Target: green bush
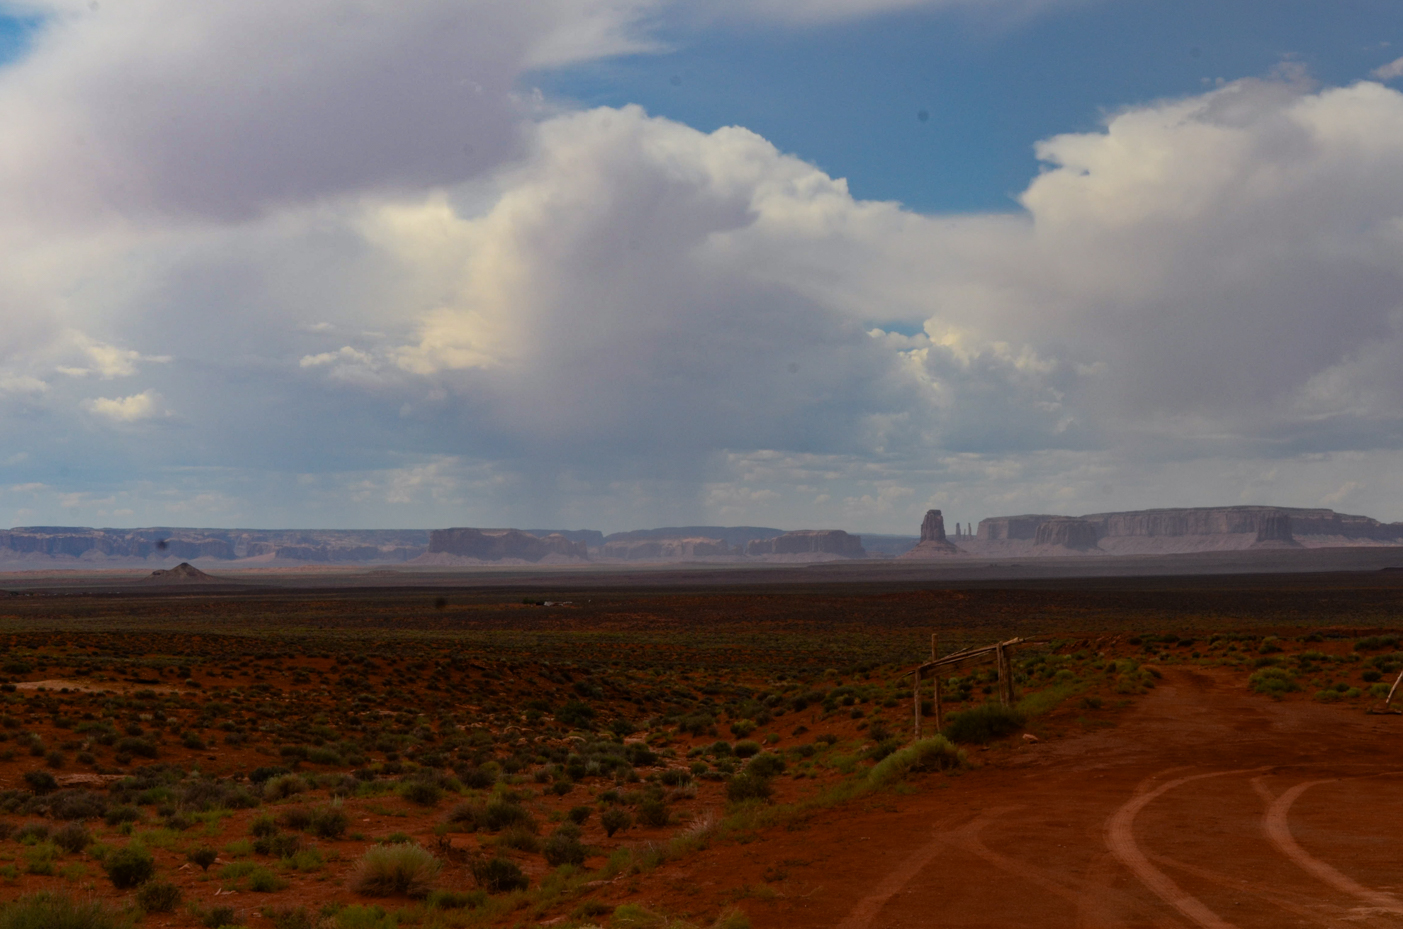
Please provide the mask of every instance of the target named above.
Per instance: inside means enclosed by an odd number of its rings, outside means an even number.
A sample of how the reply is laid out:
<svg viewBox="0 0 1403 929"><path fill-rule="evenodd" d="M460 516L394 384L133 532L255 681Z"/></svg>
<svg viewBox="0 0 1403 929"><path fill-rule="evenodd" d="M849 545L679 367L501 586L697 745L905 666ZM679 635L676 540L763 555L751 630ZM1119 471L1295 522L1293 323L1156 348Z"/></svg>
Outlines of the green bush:
<svg viewBox="0 0 1403 929"><path fill-rule="evenodd" d="M38 769L24 772L23 778L25 782L35 794L46 794L56 790L58 786L56 778L49 772Z"/></svg>
<svg viewBox="0 0 1403 929"><path fill-rule="evenodd" d="M786 766L785 762L779 755L772 753L766 753L754 756L746 767L747 771L759 777L773 777L783 772Z"/></svg>
<svg viewBox="0 0 1403 929"><path fill-rule="evenodd" d="M1279 667L1267 667L1253 673L1248 680L1249 689L1257 693L1278 697L1286 693L1298 691L1300 688L1287 670Z"/></svg>
<svg viewBox="0 0 1403 929"><path fill-rule="evenodd" d="M310 787L303 778L294 774L285 774L269 778L263 786L263 797L268 800L280 800L307 791Z"/></svg>
<svg viewBox="0 0 1403 929"><path fill-rule="evenodd" d="M488 803L483 812L482 822L489 830L497 831L512 825L524 824L530 821L530 814L520 804L507 800L497 799Z"/></svg>
<svg viewBox="0 0 1403 929"><path fill-rule="evenodd" d="M418 780L412 780L401 784L398 789L399 794L405 799L412 803L422 806L434 806L441 800L443 792L437 784Z"/></svg>
<svg viewBox="0 0 1403 929"><path fill-rule="evenodd" d="M275 892L288 887L288 882L266 868L259 867L248 873L248 886L251 891L263 893Z"/></svg>
<svg viewBox="0 0 1403 929"><path fill-rule="evenodd" d="M591 807L582 805L571 808L567 815L568 819L577 825L581 825L587 821L592 814L593 811Z"/></svg>
<svg viewBox="0 0 1403 929"><path fill-rule="evenodd" d="M224 926L232 926L237 924L237 916L233 907L225 905L219 905L211 908L202 915L201 922L208 929L219 929Z"/></svg>
<svg viewBox="0 0 1403 929"><path fill-rule="evenodd" d="M0 908L0 929L125 929L129 922L98 901L78 902L66 896L42 892L21 898Z"/></svg>
<svg viewBox="0 0 1403 929"><path fill-rule="evenodd" d="M600 822L609 837L613 836L615 832L627 830L633 825L633 818L625 809L615 806L604 811L600 816Z"/></svg>
<svg viewBox="0 0 1403 929"><path fill-rule="evenodd" d="M732 750L735 756L741 758L747 758L756 755L762 750L760 745L756 742L752 740L743 740L736 742Z"/></svg>
<svg viewBox="0 0 1403 929"><path fill-rule="evenodd" d="M984 743L1020 730L1024 725L1026 720L1023 714L1012 708L989 702L961 712L949 714L943 735L952 742Z"/></svg>
<svg viewBox="0 0 1403 929"><path fill-rule="evenodd" d="M148 913L167 913L173 911L180 903L182 896L180 889L170 881L148 881L137 890L136 899L138 904L142 910Z"/></svg>
<svg viewBox="0 0 1403 929"><path fill-rule="evenodd" d="M309 827L311 832L319 837L329 839L339 839L344 835L350 821L340 806L328 805L319 807L312 811Z"/></svg>
<svg viewBox="0 0 1403 929"><path fill-rule="evenodd" d="M72 853L80 852L90 844L92 840L91 834L85 826L78 822L70 822L54 832L53 837L54 843L67 852Z"/></svg>
<svg viewBox="0 0 1403 929"><path fill-rule="evenodd" d="M869 781L877 786L897 782L913 772L943 770L959 767L965 763L964 753L943 735L918 741L889 755L873 767L868 775Z"/></svg>
<svg viewBox="0 0 1403 929"><path fill-rule="evenodd" d="M217 850L207 846L201 846L193 849L187 853L187 860L201 868L201 870L207 872L209 867L214 863L218 856Z"/></svg>
<svg viewBox="0 0 1403 929"><path fill-rule="evenodd" d="M664 801L660 798L650 797L640 803L638 809L638 819L645 825L657 828L663 827L667 825L670 817L670 813Z"/></svg>
<svg viewBox="0 0 1403 929"><path fill-rule="evenodd" d="M475 908L482 906L487 902L487 895L482 890L466 892L462 891L436 890L429 895L426 901L430 907L440 910L455 910Z"/></svg>
<svg viewBox="0 0 1403 929"><path fill-rule="evenodd" d="M471 868L474 877L488 893L499 893L526 889L529 885L529 880L519 867L508 859L500 857L489 859L480 859L473 862Z"/></svg>
<svg viewBox="0 0 1403 929"><path fill-rule="evenodd" d="M546 860L551 866L556 867L566 864L579 865L585 861L587 850L579 840L576 829L561 829L547 839L542 850Z"/></svg>
<svg viewBox="0 0 1403 929"><path fill-rule="evenodd" d="M350 881L353 889L360 893L374 896L403 895L414 897L424 897L430 892L432 882L441 869L441 862L426 850L414 844L403 844L374 846L368 849L352 873Z"/></svg>
<svg viewBox="0 0 1403 929"><path fill-rule="evenodd" d="M106 856L103 867L114 886L119 889L127 889L138 886L151 878L155 872L155 865L153 857L147 849L140 845L130 844Z"/></svg>
<svg viewBox="0 0 1403 929"><path fill-rule="evenodd" d="M731 778L726 785L726 794L728 799L733 802L740 802L753 799L768 800L772 793L772 788L768 778L758 776L752 772L746 771Z"/></svg>

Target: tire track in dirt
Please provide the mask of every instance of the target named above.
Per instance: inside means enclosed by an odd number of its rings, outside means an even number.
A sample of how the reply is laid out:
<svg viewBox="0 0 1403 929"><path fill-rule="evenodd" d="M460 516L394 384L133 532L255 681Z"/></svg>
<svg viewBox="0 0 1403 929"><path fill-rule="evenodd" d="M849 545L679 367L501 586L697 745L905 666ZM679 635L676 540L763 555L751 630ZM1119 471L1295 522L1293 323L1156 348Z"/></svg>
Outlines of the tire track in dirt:
<svg viewBox="0 0 1403 929"><path fill-rule="evenodd" d="M949 842L949 834L944 830L951 820L947 819L936 824L930 841L910 855L901 865L889 873L868 896L861 899L834 929L868 929L884 906L934 860L940 852ZM1002 811L991 811L983 816L995 815Z"/></svg>
<svg viewBox="0 0 1403 929"><path fill-rule="evenodd" d="M1125 923L1124 913L1144 907L1134 898L1111 887L1108 883L1075 878L1058 879L1047 869L1003 855L988 848L979 833L993 820L991 815L976 820L956 833L956 844L997 868L1035 885L1069 902L1076 908L1078 925L1101 927ZM1178 929L1184 924L1174 917L1149 914L1154 924L1169 929Z"/></svg>
<svg viewBox="0 0 1403 929"><path fill-rule="evenodd" d="M1263 831L1270 842L1285 856L1308 873L1339 891L1368 903L1373 907L1403 916L1403 904L1393 895L1366 887L1302 849L1291 834L1288 820L1290 808L1300 796L1312 786L1333 782L1339 779L1328 779L1302 782L1288 789L1273 800L1260 777L1252 781L1254 788L1270 803L1262 821Z"/></svg>
<svg viewBox="0 0 1403 929"><path fill-rule="evenodd" d="M1303 919L1336 929L1346 929L1357 924L1322 913L1317 909L1315 900L1302 894L1283 892L1258 883L1242 883L1226 877L1220 872L1186 863L1166 856L1150 854L1149 859L1160 866L1179 870L1196 878L1239 893L1244 893L1291 913Z"/></svg>
<svg viewBox="0 0 1403 929"><path fill-rule="evenodd" d="M1220 917L1195 897L1185 891L1163 872L1154 866L1136 842L1133 829L1135 818L1144 807L1166 793L1185 784L1210 778L1260 772L1264 767L1205 773L1176 779L1151 790L1141 792L1115 811L1106 823L1105 842L1112 854L1135 875L1137 879L1157 896L1191 921L1204 929L1238 929L1233 924ZM1173 767L1158 776L1182 769Z"/></svg>

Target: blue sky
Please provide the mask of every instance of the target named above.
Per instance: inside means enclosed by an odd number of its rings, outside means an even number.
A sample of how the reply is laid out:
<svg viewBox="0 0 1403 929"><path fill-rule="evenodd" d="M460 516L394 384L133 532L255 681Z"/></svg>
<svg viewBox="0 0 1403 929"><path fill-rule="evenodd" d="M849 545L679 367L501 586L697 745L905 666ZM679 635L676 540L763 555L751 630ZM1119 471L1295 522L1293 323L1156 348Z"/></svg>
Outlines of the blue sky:
<svg viewBox="0 0 1403 929"><path fill-rule="evenodd" d="M1013 18L960 11L917 10L802 28L729 24L697 33L679 22L658 32L671 51L630 56L526 75L527 83L585 106L619 106L629 103L708 132L724 125L743 125L849 183L855 197L897 201L924 212L1007 210L1038 169L1032 146L1045 136L1096 129L1105 113L1160 98L1197 94L1217 81L1265 75L1285 62L1297 63L1323 83L1348 85L1403 53L1403 6L1383 0L1342 0L1336 4L1293 0L1184 0L1136 2L1100 0Z"/></svg>
<svg viewBox="0 0 1403 929"><path fill-rule="evenodd" d="M910 533L933 506L952 524L992 515L1242 503L1321 506L1403 520L1396 488L1403 447L1403 9L1389 2L1040 0L416 0L348 5L336 0L134 0L94 4L33 0L0 29L0 453L0 524L402 527L529 525L619 530L655 525L750 524Z"/></svg>

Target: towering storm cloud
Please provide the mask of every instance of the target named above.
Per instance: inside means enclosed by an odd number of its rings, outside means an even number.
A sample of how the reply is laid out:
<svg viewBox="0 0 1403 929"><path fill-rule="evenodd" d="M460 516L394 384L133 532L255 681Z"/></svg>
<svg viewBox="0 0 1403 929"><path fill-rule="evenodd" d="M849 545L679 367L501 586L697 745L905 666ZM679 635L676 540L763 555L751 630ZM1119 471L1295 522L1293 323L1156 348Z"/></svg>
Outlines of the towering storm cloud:
<svg viewBox="0 0 1403 929"><path fill-rule="evenodd" d="M966 519L1019 509L1093 510L1142 504L1268 502L1334 505L1399 518L1385 478L1400 462L1399 328L1403 286L1403 95L1379 82L1320 87L1294 69L1111 113L1096 130L1047 137L1036 150L1044 166L1006 212L935 216L852 197L846 183L739 125L706 133L633 107L583 107L533 94L523 73L657 47L647 27L668 8L648 3L146 3L46 5L28 51L0 71L0 239L8 258L0 268L0 509L11 522L429 525L445 522L626 525L707 519L901 529L929 505ZM754 10L781 23L866 15L911 4L770 3Z"/></svg>

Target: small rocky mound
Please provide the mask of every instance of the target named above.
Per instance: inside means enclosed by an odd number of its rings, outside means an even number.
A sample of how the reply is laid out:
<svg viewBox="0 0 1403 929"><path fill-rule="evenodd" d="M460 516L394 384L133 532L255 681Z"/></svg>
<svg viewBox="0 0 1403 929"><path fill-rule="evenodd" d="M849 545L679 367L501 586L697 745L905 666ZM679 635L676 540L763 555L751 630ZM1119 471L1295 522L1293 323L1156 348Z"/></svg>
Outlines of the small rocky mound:
<svg viewBox="0 0 1403 929"><path fill-rule="evenodd" d="M156 570L145 580L170 581L207 581L214 580L210 576L186 562L182 562L174 568Z"/></svg>

